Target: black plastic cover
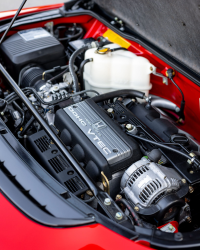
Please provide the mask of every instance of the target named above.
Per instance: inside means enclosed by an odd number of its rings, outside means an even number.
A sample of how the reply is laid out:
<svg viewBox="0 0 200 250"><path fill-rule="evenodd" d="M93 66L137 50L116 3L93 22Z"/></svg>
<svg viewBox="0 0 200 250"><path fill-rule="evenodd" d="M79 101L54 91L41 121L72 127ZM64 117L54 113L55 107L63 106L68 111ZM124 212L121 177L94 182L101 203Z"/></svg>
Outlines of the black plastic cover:
<svg viewBox="0 0 200 250"><path fill-rule="evenodd" d="M11 36L6 40L3 43L0 48L5 62L7 66L8 71L15 80L17 81L20 70L25 66L31 63L41 64L46 69L50 69L56 66L61 66L66 64L64 46L55 38L43 28L36 28L34 29L24 30L17 33Z"/></svg>
<svg viewBox="0 0 200 250"><path fill-rule="evenodd" d="M76 195L78 195L84 192L88 189L87 185L83 182L69 162L66 158L58 149L46 133L46 132L42 130L42 131L36 133L28 137L27 142L28 147L30 151L41 165L52 175L70 191Z"/></svg>

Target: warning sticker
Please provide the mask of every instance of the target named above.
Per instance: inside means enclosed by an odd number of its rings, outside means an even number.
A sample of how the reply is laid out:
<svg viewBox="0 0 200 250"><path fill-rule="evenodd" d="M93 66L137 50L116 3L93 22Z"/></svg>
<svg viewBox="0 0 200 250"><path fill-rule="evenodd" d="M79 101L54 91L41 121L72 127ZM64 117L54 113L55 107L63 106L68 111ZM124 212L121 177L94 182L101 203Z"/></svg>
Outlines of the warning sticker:
<svg viewBox="0 0 200 250"><path fill-rule="evenodd" d="M35 29L26 30L18 32L18 33L24 40L28 41L40 38L51 36L51 34L44 29L42 28L33 28Z"/></svg>
<svg viewBox="0 0 200 250"><path fill-rule="evenodd" d="M107 38L109 41L117 44L120 45L120 46L125 48L128 49L131 44L114 32L112 30L108 29L103 35L103 37Z"/></svg>

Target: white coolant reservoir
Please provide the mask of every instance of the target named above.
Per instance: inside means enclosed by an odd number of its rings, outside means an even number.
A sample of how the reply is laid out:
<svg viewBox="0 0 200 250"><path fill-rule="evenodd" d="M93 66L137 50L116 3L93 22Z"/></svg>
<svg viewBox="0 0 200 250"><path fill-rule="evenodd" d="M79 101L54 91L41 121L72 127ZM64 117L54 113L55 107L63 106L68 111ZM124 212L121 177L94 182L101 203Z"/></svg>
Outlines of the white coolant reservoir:
<svg viewBox="0 0 200 250"><path fill-rule="evenodd" d="M152 86L150 82L150 75L155 68L145 57L137 56L133 53L129 51L124 50L120 50L103 54L98 54L96 48L86 50L85 59L93 58L93 61L86 64L84 70L84 74L83 76L86 89L94 89L100 93L104 93L116 90L123 89L132 89L139 90L145 92L147 96ZM121 47L116 44L110 44L105 46L111 49Z"/></svg>

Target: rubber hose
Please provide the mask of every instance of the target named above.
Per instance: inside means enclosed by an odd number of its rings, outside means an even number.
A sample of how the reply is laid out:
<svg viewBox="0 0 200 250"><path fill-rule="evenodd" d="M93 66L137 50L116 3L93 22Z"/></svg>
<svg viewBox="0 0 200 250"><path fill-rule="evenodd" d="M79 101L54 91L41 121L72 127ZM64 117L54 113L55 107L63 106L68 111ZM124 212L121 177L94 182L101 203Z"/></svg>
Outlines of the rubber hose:
<svg viewBox="0 0 200 250"><path fill-rule="evenodd" d="M140 140L153 144L162 148L164 148L180 155L183 156L188 159L191 160L194 158L192 157L191 156L184 153L180 151L170 147L164 144L153 141L139 136L132 134L127 132L127 134L131 136L136 139ZM200 167L200 163L198 159L194 159L193 162L198 165L198 170Z"/></svg>
<svg viewBox="0 0 200 250"><path fill-rule="evenodd" d="M48 80L47 82L52 82L59 78L60 77L69 70L69 67L66 68L66 69L57 75Z"/></svg>
<svg viewBox="0 0 200 250"><path fill-rule="evenodd" d="M35 118L33 115L28 122L26 124L20 134L20 136L24 136L24 135L33 122L34 122Z"/></svg>
<svg viewBox="0 0 200 250"><path fill-rule="evenodd" d="M86 60L82 61L79 69L79 73L80 77L79 76L80 79L80 83L82 87L83 84L83 72L85 64L89 63L87 62L91 62L94 60L91 58L87 58L89 59L84 59Z"/></svg>
<svg viewBox="0 0 200 250"><path fill-rule="evenodd" d="M114 48L109 51L113 52L121 50L126 50L127 52L127 49L122 47L118 47L120 48Z"/></svg>
<svg viewBox="0 0 200 250"><path fill-rule="evenodd" d="M110 99L122 96L123 97L132 98L137 97L143 99L144 99L145 95L145 93L135 90L131 89L122 89L124 90L119 90L115 91L100 95L101 96L96 96L92 98L94 102L99 103L97 102L102 102L107 100Z"/></svg>
<svg viewBox="0 0 200 250"><path fill-rule="evenodd" d="M84 46L78 49L74 52L73 53L69 60L69 70L72 77L73 87L74 92L75 92L79 91L78 80L77 76L74 69L74 65L76 57L80 54L87 50L90 47L87 45Z"/></svg>
<svg viewBox="0 0 200 250"><path fill-rule="evenodd" d="M77 34L70 36L62 38L57 39L60 41L62 41L71 40L77 38L81 35L83 34L83 29L79 27L80 28L76 28L80 30L79 31Z"/></svg>

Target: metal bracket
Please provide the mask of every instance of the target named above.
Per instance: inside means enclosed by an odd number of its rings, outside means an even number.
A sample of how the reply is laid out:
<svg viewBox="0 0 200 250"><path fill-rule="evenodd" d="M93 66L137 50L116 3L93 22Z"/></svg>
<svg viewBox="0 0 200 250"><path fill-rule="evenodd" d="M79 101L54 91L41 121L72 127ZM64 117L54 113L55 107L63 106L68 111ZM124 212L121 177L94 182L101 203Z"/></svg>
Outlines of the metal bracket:
<svg viewBox="0 0 200 250"><path fill-rule="evenodd" d="M152 74L153 74L159 77L162 77L163 81L164 84L167 85L168 85L168 78L162 74L157 72L156 71L156 67L153 68L152 66Z"/></svg>
<svg viewBox="0 0 200 250"><path fill-rule="evenodd" d="M108 180L103 171L101 171L101 175L103 187L105 192L107 192L110 196L110 185Z"/></svg>
<svg viewBox="0 0 200 250"><path fill-rule="evenodd" d="M124 24L122 20L117 17L115 17L114 20L113 19L110 23L113 25L117 25L121 31L122 31L126 30L124 28Z"/></svg>

